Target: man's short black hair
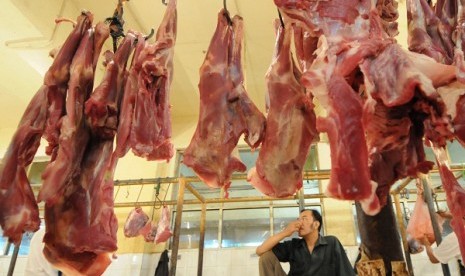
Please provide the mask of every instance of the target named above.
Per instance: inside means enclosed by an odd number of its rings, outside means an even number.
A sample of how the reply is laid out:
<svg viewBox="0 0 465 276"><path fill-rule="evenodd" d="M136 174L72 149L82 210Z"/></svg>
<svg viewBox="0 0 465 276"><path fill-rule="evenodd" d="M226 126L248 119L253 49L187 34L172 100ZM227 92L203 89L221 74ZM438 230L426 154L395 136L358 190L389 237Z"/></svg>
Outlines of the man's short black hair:
<svg viewBox="0 0 465 276"><path fill-rule="evenodd" d="M317 210L313 209L303 209L299 212L301 213L305 211L310 211L312 214L313 218L319 222L318 232L319 231L320 233L322 226L323 222L322 221L322 217L321 215Z"/></svg>

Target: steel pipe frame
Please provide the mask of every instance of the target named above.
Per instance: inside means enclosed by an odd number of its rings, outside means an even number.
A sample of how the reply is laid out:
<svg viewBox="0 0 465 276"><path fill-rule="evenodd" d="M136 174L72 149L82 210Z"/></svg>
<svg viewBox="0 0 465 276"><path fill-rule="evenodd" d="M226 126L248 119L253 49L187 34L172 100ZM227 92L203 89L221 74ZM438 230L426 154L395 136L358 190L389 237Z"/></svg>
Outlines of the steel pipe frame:
<svg viewBox="0 0 465 276"><path fill-rule="evenodd" d="M305 195L303 189L294 196L283 198L274 198L265 196L257 197L240 197L224 199L224 189L221 198L205 199L189 182L202 182L198 177L166 177L164 178L132 179L130 180L114 180L114 187L154 184L174 184L179 183L181 188L178 191L178 196L177 200L166 201L165 205L177 205L177 212L175 222L175 228L173 238L173 245L171 257L171 270L175 273L178 253L180 226L182 215L182 206L185 204L202 204L201 226L204 219L204 208L210 203L229 203L266 201L299 200L299 208L302 208L303 199L327 198L327 195L321 193L317 194ZM306 171L302 173L305 180L324 180L330 178L330 170L320 170L316 171ZM136 204L139 206L153 206L156 201L149 201L145 202L133 202L115 203L114 208L125 207L132 207ZM412 178L408 177L398 186L391 191L391 194L395 196L409 184ZM184 200L184 189L186 188L198 199L194 200ZM203 253L199 252L198 275L202 276L203 257ZM232 180L242 180L246 179L246 174L232 175ZM452 166L451 171L464 171L464 166ZM34 189L39 189L41 185L30 185ZM401 231L405 231L405 227L403 224L399 224ZM406 244L406 238L404 234L402 236L404 247ZM204 248L204 239L201 246L199 243L199 250ZM201 237L205 235L205 229L201 230ZM429 172L437 172L439 171L435 168Z"/></svg>

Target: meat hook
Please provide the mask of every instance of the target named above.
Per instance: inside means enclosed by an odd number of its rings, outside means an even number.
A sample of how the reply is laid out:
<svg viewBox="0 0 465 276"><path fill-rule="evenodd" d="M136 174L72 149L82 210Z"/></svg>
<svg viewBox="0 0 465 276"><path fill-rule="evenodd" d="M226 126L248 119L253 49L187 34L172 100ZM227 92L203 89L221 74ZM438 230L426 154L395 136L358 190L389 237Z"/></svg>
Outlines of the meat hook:
<svg viewBox="0 0 465 276"><path fill-rule="evenodd" d="M162 0L162 4L167 5L168 4L166 0Z"/></svg>
<svg viewBox="0 0 465 276"><path fill-rule="evenodd" d="M158 178L157 182L157 186L155 188L156 190L154 204L154 209L160 209L162 207L163 203L161 199L160 200L159 196L161 185L161 178ZM158 206L157 202L158 200L159 204ZM165 195L166 197L166 194Z"/></svg>
<svg viewBox="0 0 465 276"><path fill-rule="evenodd" d="M232 21L230 17L229 12L226 5L226 0L223 0L224 14L225 17L227 21L229 26L232 26Z"/></svg>
<svg viewBox="0 0 465 276"><path fill-rule="evenodd" d="M117 48L117 43L119 39L120 38L125 36L123 26L125 22L123 18L123 12L124 14L123 6L124 2L129 1L130 0L119 0L116 8L115 9L112 17L106 18L105 23L109 23L110 29L110 34L113 40L113 52L116 52Z"/></svg>
<svg viewBox="0 0 465 276"><path fill-rule="evenodd" d="M154 30L152 27L151 30L149 34L144 37L145 40L147 40L151 38L151 36L152 38L154 34Z"/></svg>
<svg viewBox="0 0 465 276"><path fill-rule="evenodd" d="M154 34L154 30L152 27L151 30L149 34L145 36L144 35L144 39L145 41L151 38L151 36L152 38ZM134 44L137 44L138 42L138 38L137 38L134 40Z"/></svg>

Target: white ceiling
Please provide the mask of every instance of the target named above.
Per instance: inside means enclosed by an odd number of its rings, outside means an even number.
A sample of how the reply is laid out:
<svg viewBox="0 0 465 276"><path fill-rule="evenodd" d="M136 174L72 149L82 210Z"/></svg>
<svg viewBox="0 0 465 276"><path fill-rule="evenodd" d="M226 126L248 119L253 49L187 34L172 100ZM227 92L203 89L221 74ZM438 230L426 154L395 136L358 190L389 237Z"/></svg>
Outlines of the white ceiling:
<svg viewBox="0 0 465 276"><path fill-rule="evenodd" d="M53 60L47 56L50 50L61 45L71 30L71 24L63 23L57 26L53 23L56 17L65 17L75 20L83 8L94 12L94 24L112 15L118 0L41 0L3 0L0 12L0 77L0 149L5 147L14 131L27 104L42 83L44 74ZM171 91L171 98L173 121L182 117L190 117L196 120L199 106L198 93L199 70L216 26L217 15L223 4L223 0L178 0L178 33L175 49L174 78ZM277 10L272 0L227 0L227 7L232 15L239 14L244 18L245 30L243 62L246 80L246 87L251 98L262 111L264 111L265 85L264 76L270 64L275 41L273 21L277 16ZM131 0L125 3L124 15L126 31L132 29L149 34L151 28L157 29L166 8L160 1L138 0ZM400 1L400 26L405 26L405 1ZM406 40L406 27L400 27L401 35L397 38L401 43ZM96 78L98 83L104 71L104 67L99 65ZM111 39L108 39L104 49L111 49Z"/></svg>

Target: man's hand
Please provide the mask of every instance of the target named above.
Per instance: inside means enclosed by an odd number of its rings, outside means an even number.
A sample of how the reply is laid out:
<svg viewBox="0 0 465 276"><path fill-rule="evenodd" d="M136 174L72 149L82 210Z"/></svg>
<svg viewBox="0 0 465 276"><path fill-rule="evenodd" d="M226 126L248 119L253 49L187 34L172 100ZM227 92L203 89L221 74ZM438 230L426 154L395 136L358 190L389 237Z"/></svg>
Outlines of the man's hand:
<svg viewBox="0 0 465 276"><path fill-rule="evenodd" d="M290 222L287 226L283 231L286 235L287 237L291 236L294 232L298 232L302 224L300 221L297 220L295 221Z"/></svg>
<svg viewBox="0 0 465 276"><path fill-rule="evenodd" d="M419 240L419 241L422 245L429 246L432 244L430 243L428 238L427 238L426 234L420 239Z"/></svg>

